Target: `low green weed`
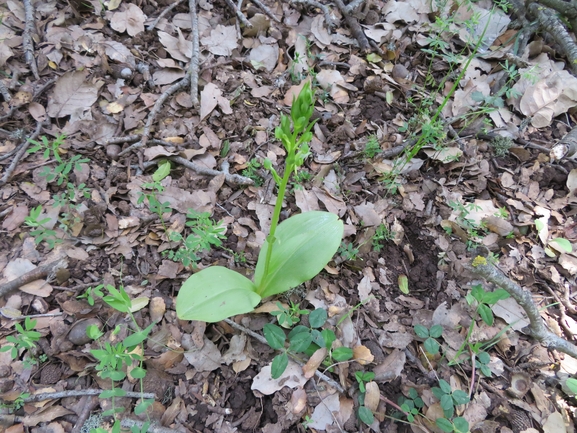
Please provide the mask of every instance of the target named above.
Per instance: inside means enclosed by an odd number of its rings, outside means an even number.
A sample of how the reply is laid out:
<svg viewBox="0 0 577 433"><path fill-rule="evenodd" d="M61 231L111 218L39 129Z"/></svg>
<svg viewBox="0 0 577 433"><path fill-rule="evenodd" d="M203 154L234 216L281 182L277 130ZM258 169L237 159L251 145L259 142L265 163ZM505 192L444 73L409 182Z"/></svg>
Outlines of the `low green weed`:
<svg viewBox="0 0 577 433"><path fill-rule="evenodd" d="M280 302L275 303L279 309L271 312L271 315L275 316L280 326L284 328L291 328L300 321L300 315L308 315L311 311L304 309L304 310L300 308L300 304L296 304L291 301L289 308L284 307Z"/></svg>
<svg viewBox="0 0 577 433"><path fill-rule="evenodd" d="M97 361L96 370L101 378L110 380L111 388L99 394L99 398L111 399L112 408L102 413L102 417L111 416L115 417L113 430L120 431L120 421L116 416L125 409L115 405L116 399L126 395L126 391L116 386L117 382L123 381L130 373L130 377L139 381L140 390L143 394L143 380L146 374L141 353L145 353L143 344L148 337L155 323L151 323L148 327L143 329L139 327L133 313L144 305L137 300L131 300L122 286L118 289L111 285L100 285L84 296L90 304L90 297L94 303L96 296L101 298L103 302L119 312L125 314L130 318L134 331L129 333L123 340L116 343L108 341L103 341L104 333L96 326L88 326L87 335L99 343L99 349L91 349L90 352ZM135 415L143 414L154 401L153 399L142 399L134 408ZM112 340L122 330L118 325L111 333Z"/></svg>
<svg viewBox="0 0 577 433"><path fill-rule="evenodd" d="M420 414L421 409L424 407L424 403L422 399L414 388L409 388L409 397L407 398L403 396L399 397L398 404L401 409L409 422L414 422L416 417ZM396 414L400 416L402 414Z"/></svg>
<svg viewBox="0 0 577 433"><path fill-rule="evenodd" d="M384 243L394 239L394 234L385 223L381 223L377 228L371 240L374 251L379 252L384 248Z"/></svg>
<svg viewBox="0 0 577 433"><path fill-rule="evenodd" d="M247 167L242 171L242 175L249 178L253 180L254 186L259 187L263 185L264 181L263 177L257 172L262 168L262 164L257 161L257 159L253 158L247 163Z"/></svg>
<svg viewBox="0 0 577 433"><path fill-rule="evenodd" d="M0 352L8 352L9 350L12 359L17 359L21 352L25 351L29 352L36 349L36 343L40 340L41 334L34 330L38 320L33 320L28 317L26 317L24 321L24 326L17 322L15 323L16 333L15 335L10 335L6 337L8 344L0 348Z"/></svg>
<svg viewBox="0 0 577 433"><path fill-rule="evenodd" d="M332 348L333 342L337 339L334 331L327 329L321 329L327 319L327 312L323 309L315 309L308 314L309 326L299 325L295 326L287 335L281 327L273 324L266 324L264 327L264 335L267 342L271 348L282 352L273 359L271 370L271 375L273 379L280 377L287 367L290 354L304 353L310 356L318 349L323 347L327 349L327 358L324 365L330 365L334 362L340 362L352 359L353 355L352 349L345 347Z"/></svg>
<svg viewBox="0 0 577 433"><path fill-rule="evenodd" d="M375 378L375 374L373 372L369 372L357 371L355 374L355 378L359 385L359 389L360 393L359 398L359 406L357 414L358 418L365 424L370 425L374 423L374 417L373 413L370 408L369 408L364 405L364 401L366 392L366 385L370 382Z"/></svg>
<svg viewBox="0 0 577 433"><path fill-rule="evenodd" d="M347 243L343 241L339 247L338 251L337 249L337 254L341 256L344 261L352 261L357 260L359 252L359 248L354 247L353 243Z"/></svg>
<svg viewBox="0 0 577 433"><path fill-rule="evenodd" d="M375 134L372 135L370 135L368 139L364 149L363 150L363 156L368 159L372 159L378 154L382 151L380 144Z"/></svg>
<svg viewBox="0 0 577 433"><path fill-rule="evenodd" d="M169 230L169 237L171 241L183 243L176 251L172 250L164 251L163 255L175 261L179 261L186 267L200 260L199 254L206 251L210 251L214 247L222 247L222 240L227 238L223 235L226 231L226 227L213 221L208 212L199 212L189 209L187 213L187 220L186 225L193 232L185 237L180 233Z"/></svg>
<svg viewBox="0 0 577 433"><path fill-rule="evenodd" d="M432 355L439 355L440 345L436 339L441 338L443 331L443 327L440 325L433 325L430 329L422 325L417 324L414 327L415 332L418 337L425 339L423 346L426 352Z"/></svg>
<svg viewBox="0 0 577 433"><path fill-rule="evenodd" d="M44 240L51 250L57 243L61 243L62 239L57 238L57 234L55 230L49 229L43 225L51 221L50 217L39 220L42 210L41 204L36 207L31 209L29 215L25 217L24 224L34 229L30 231L30 235L34 238L35 244L41 244Z"/></svg>

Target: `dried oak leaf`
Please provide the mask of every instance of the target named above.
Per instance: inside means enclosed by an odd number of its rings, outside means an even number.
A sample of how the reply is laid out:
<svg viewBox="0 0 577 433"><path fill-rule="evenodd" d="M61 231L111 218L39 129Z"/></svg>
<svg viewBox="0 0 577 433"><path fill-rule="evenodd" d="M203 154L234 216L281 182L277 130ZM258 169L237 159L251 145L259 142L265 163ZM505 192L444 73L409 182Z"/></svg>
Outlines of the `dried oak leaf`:
<svg viewBox="0 0 577 433"><path fill-rule="evenodd" d="M112 14L112 18L110 21L110 26L115 30L121 33L125 31L131 36L134 36L144 31L144 23L147 17L146 16L139 7L134 4L128 4L125 10L120 12L116 12Z"/></svg>

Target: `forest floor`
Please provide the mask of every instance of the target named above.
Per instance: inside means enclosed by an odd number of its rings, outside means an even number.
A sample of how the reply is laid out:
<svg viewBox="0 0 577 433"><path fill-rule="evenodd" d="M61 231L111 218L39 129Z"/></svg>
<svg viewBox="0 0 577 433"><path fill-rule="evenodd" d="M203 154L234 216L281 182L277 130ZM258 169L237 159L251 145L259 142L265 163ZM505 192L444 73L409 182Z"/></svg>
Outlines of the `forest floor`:
<svg viewBox="0 0 577 433"><path fill-rule="evenodd" d="M549 154L555 143L572 129L575 81L546 39L534 38L523 52L513 53L516 30L508 30L509 17L489 3L431 9L429 2L371 0L352 10L327 2L325 11L312 2L268 1L249 3L241 10L252 26L244 25L224 0L198 1L198 96L183 85L174 92L169 89L186 77L193 47L189 4L181 2L155 22L169 1L71 1L33 2L32 15L26 13L30 1L0 3L0 64L3 68L0 115L0 216L0 347L0 428L10 433L84 432L112 428L113 418L101 415L112 408L125 425L139 432L148 420L152 432L421 431L463 431L463 418L472 432L573 432L576 403L569 378L577 373L577 359L544 346L529 334L526 310L510 297L491 295L498 287L473 274L469 265L478 255L497 266L510 280L528 290L550 332L573 342L577 331L575 300L577 260L572 243L577 241L574 160ZM178 290L193 272L217 264L251 276L268 231L276 194L274 178L263 166L266 158L282 174L285 151L273 132L305 82L311 82L316 98L311 154L291 182L280 218L315 210L334 212L344 221L344 240L333 259L318 276L291 291L264 301L256 312L213 323L179 320L175 313ZM352 349L354 359L303 368L293 359L279 380L269 376L275 351L260 336L266 323L279 323L270 312L280 304L291 311L325 309L329 317L322 329L335 331L338 345ZM172 161L158 191L150 188L159 161ZM131 353L118 344L146 329ZM102 335L86 336L87 326L96 324ZM131 314L118 307L125 292ZM122 373L113 384L104 372ZM24 37L27 22L32 25L31 40ZM294 318L309 326L306 313ZM354 28L366 34L366 48ZM154 200L166 207L155 213ZM215 231L223 238L210 245ZM486 46L475 42L484 33ZM310 376L318 369L325 377Z"/></svg>

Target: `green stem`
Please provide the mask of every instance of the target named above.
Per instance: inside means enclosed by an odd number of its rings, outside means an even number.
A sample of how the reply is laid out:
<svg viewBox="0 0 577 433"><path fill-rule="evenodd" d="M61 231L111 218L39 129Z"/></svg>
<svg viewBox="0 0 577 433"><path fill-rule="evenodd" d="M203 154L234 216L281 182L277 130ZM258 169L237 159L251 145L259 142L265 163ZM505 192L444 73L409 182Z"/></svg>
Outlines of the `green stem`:
<svg viewBox="0 0 577 433"><path fill-rule="evenodd" d="M268 276L269 267L272 254L272 251L275 240L275 234L278 224L283 201L286 192L286 188L291 174L294 169L291 163L285 167L284 173L280 184L274 210L271 221L271 225L267 242L268 245L263 276ZM287 159L291 159L294 160L293 155L287 154Z"/></svg>

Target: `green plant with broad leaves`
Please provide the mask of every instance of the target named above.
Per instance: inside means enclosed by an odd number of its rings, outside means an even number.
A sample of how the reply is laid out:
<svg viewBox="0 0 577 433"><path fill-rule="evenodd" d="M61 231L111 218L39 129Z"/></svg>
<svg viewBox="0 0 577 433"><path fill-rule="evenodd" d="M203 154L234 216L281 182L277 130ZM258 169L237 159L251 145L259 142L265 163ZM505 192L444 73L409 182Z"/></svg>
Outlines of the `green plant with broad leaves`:
<svg viewBox="0 0 577 433"><path fill-rule="evenodd" d="M421 338L425 339L423 346L426 352L432 355L435 355L439 353L440 346L436 339L441 337L444 328L440 325L433 325L430 329L422 325L417 324L414 328L416 335Z"/></svg>
<svg viewBox="0 0 577 433"><path fill-rule="evenodd" d="M365 424L370 425L374 423L374 417L373 413L370 408L369 408L364 405L364 401L367 389L366 390L366 385L372 381L375 377L375 373L369 372L357 371L355 373L355 377L359 385L359 389L360 393L359 398L359 407L357 413L359 419Z"/></svg>
<svg viewBox="0 0 577 433"><path fill-rule="evenodd" d="M5 337L9 344L4 345L0 350L0 352L6 352L10 351L11 358L14 359L18 358L21 352L26 350L31 351L36 349L36 342L38 342L42 334L34 330L38 320L33 320L29 317L26 317L24 321L24 327L19 323L15 323L15 327L17 332L15 336L11 335Z"/></svg>
<svg viewBox="0 0 577 433"><path fill-rule="evenodd" d="M453 432L458 433L467 433L469 430L469 424L464 418L460 417L453 418L456 406L469 403L470 401L469 397L466 392L459 390L453 390L448 382L440 378L439 383L439 387L433 387L432 392L439 400L444 413L444 417L437 418L435 422L438 427L445 432L449 433Z"/></svg>
<svg viewBox="0 0 577 433"><path fill-rule="evenodd" d="M271 370L271 375L273 379L280 377L287 367L289 359L289 354L303 353L310 356L320 349L326 349L327 356L324 363L328 368L333 362L341 362L350 360L353 356L353 350L347 347L333 347L333 343L337 339L334 331L327 329L321 329L327 320L327 312L323 309L316 309L308 315L309 322L309 326L301 325L295 326L288 334L280 327L274 324L266 324L263 330L265 338L270 347L282 352L273 359Z"/></svg>
<svg viewBox="0 0 577 433"><path fill-rule="evenodd" d="M279 224L279 220L282 204L290 177L304 162L309 153L308 144L312 138L314 99L309 83L306 83L292 105L290 116L281 115L281 124L275 130L275 137L281 141L286 151L285 168L282 178L267 159L262 165L271 172L278 186L278 194L271 221L270 232L260 252L252 281L243 275L222 266L214 266L206 268L188 278L180 289L176 302L176 309L179 319L216 322L235 315L250 312L264 298L285 292L316 276L331 259L339 247L343 233L343 224L337 215L327 212L315 211L294 215Z"/></svg>
<svg viewBox="0 0 577 433"><path fill-rule="evenodd" d="M110 380L111 388L99 394L100 399L110 398L112 403L111 408L101 414L103 416L115 416L125 409L115 405L115 399L126 395L126 391L116 386L116 382L123 381L129 373L131 378L139 381L141 394L143 391L143 380L146 375L146 370L144 366L144 358L139 354L144 352L143 345L156 323L152 323L147 327L143 329L139 327L133 313L144 307L146 303L145 298L131 299L122 286L118 289L111 285L99 285L83 297L89 302L92 297L92 304L97 297L114 309L121 313L125 313L130 317L134 330L126 337L115 344L108 341L103 341L104 334L99 327L92 325L87 327L87 336L99 342L100 349L91 349L90 352L97 362L95 368L101 378ZM138 415L143 414L152 404L154 399L143 399L134 407L134 413ZM115 418L112 431L120 431L120 420ZM122 329L118 326L111 333L114 337Z"/></svg>

